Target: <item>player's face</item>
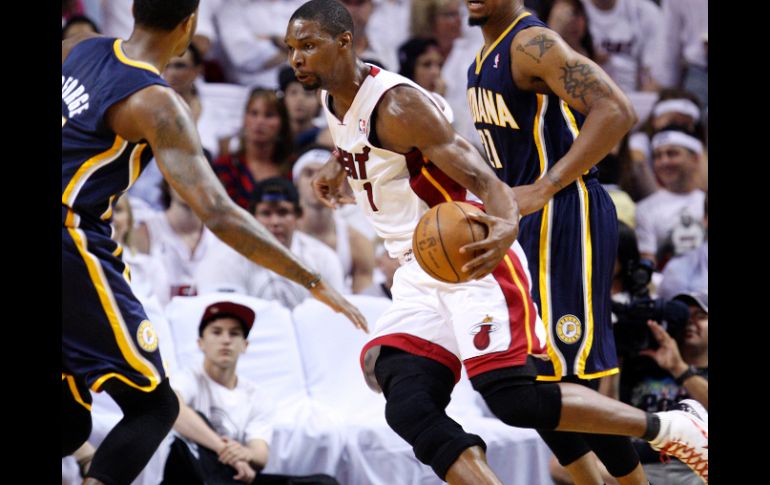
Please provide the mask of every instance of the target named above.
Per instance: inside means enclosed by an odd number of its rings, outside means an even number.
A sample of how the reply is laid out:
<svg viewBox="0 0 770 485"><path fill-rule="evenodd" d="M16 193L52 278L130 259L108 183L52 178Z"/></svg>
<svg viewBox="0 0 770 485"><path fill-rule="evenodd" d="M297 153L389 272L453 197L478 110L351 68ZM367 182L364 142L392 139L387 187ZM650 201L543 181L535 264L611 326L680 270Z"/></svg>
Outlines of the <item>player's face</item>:
<svg viewBox="0 0 770 485"><path fill-rule="evenodd" d="M465 0L469 15L468 22L470 26L483 26L494 12L499 0Z"/></svg>
<svg viewBox="0 0 770 485"><path fill-rule="evenodd" d="M426 51L417 58L414 71L414 81L422 87L430 91L436 91L436 87L441 75L441 71L443 64L443 57L436 47L429 47Z"/></svg>
<svg viewBox="0 0 770 485"><path fill-rule="evenodd" d="M675 145L663 145L653 150L653 166L655 174L658 178L664 188L671 189L680 187L686 184L697 165L697 158L695 154L683 147Z"/></svg>
<svg viewBox="0 0 770 485"><path fill-rule="evenodd" d="M268 229L274 237L280 241L285 247L290 248L293 234L296 229L297 221L297 215L294 204L289 201L279 201L275 202L262 202L258 203L255 209L255 218Z"/></svg>
<svg viewBox="0 0 770 485"><path fill-rule="evenodd" d="M240 355L246 350L247 342L244 336L243 329L239 321L234 318L228 317L224 317L211 322L205 327L201 338L198 339L199 348L203 351L205 360L219 367L234 367Z"/></svg>
<svg viewBox="0 0 770 485"><path fill-rule="evenodd" d="M323 30L318 22L302 19L296 19L288 25L285 40L288 50L288 61L294 71L298 81L307 89L311 90L326 87L328 81L327 77L332 74L340 56L338 55L339 43L332 35Z"/></svg>
<svg viewBox="0 0 770 485"><path fill-rule="evenodd" d="M318 114L320 107L320 103L317 96L317 91L313 90L307 90L299 83L292 82L286 88L284 98L289 118L300 122L304 122L313 118Z"/></svg>

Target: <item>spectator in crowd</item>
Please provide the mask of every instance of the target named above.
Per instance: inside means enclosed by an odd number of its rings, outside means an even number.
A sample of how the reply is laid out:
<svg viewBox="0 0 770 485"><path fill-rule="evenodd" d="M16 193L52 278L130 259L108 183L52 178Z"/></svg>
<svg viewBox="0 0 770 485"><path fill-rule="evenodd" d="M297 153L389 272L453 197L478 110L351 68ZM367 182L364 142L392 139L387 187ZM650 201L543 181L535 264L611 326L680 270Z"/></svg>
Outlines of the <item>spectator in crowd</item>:
<svg viewBox="0 0 770 485"><path fill-rule="evenodd" d="M300 230L324 243L336 252L342 266L345 279L345 290L360 293L372 284L374 261L374 249L372 243L362 234L354 228L337 212L323 204L314 193L311 183L316 173L331 156L331 152L325 149L317 148L308 151L299 158L293 168L293 179L298 191L302 214L297 226Z"/></svg>
<svg viewBox="0 0 770 485"><path fill-rule="evenodd" d="M113 236L115 241L119 243L122 248L122 258L130 268L131 284L132 289L141 301L157 297L158 303L162 305L169 300L170 287L165 266L154 256L143 251L148 251L146 232L138 236L129 195L123 195L114 203L112 222L114 230ZM141 251L139 245L143 246Z"/></svg>
<svg viewBox="0 0 770 485"><path fill-rule="evenodd" d="M339 0L345 6L352 17L355 31L353 48L358 56L368 61L374 61L387 69L392 69L396 68L394 59L395 53L386 50L387 45L380 42L375 38L369 35L368 30L368 25L371 17L376 7L373 0Z"/></svg>
<svg viewBox="0 0 770 485"><path fill-rule="evenodd" d="M239 205L247 210L254 200L253 195L257 182L271 177L288 175L290 164L289 158L293 150L291 125L284 100L278 97L274 89L256 88L250 92L245 108L243 128L240 143L240 148L237 153L220 155L214 162L214 170L230 196Z"/></svg>
<svg viewBox="0 0 770 485"><path fill-rule="evenodd" d="M425 89L443 96L446 94L446 83L442 77L441 71L444 63L444 58L439 50L437 41L430 37L413 37L399 47L398 52L400 67L398 73L412 80Z"/></svg>
<svg viewBox="0 0 770 485"><path fill-rule="evenodd" d="M376 266L381 276L382 281L376 281L379 279L375 276L374 278L376 282L363 291L362 294L373 296L385 297L392 300L392 296L391 289L393 285L393 280L395 272L400 266L398 259L391 257L385 249L381 242L377 247L375 256Z"/></svg>
<svg viewBox="0 0 770 485"><path fill-rule="evenodd" d="M691 134L705 144L706 140L704 126L701 122L701 113L700 104L696 96L687 91L679 89L664 89L659 93L659 97L646 121L642 125L639 131L631 135L630 142L632 161L632 168L628 182L629 191L636 201L646 197L659 188L658 182L653 174L652 151L650 145L650 139L654 133L666 127L674 127ZM704 191L707 187L707 165L704 157L698 171L698 187Z"/></svg>
<svg viewBox="0 0 770 485"><path fill-rule="evenodd" d="M100 33L98 27L92 19L83 15L76 15L69 18L62 28L62 40L64 40L84 33L85 32Z"/></svg>
<svg viewBox="0 0 770 485"><path fill-rule="evenodd" d="M284 27L293 11L301 4L302 0L225 0L216 13L216 17L225 70L229 81L249 87L261 86L266 88L277 89L278 71L286 62L286 52L283 40L285 32Z"/></svg>
<svg viewBox="0 0 770 485"><path fill-rule="evenodd" d="M133 0L101 0L102 27L103 33L107 36L128 39L131 34L134 23L132 11ZM215 39L216 33L213 22L214 7L219 3L215 0L200 0L197 16L196 30L192 41L204 57L211 43Z"/></svg>
<svg viewBox="0 0 770 485"><path fill-rule="evenodd" d="M254 202L251 211L259 222L263 224L283 246L287 247L297 258L322 275L327 284L339 291L343 289L343 270L335 252L322 242L297 230L297 221L302 215L298 192L292 182L282 177L274 177L258 183L254 190ZM211 253L198 269L195 279L201 293L217 291L230 291L253 296L267 300L277 301L289 308L295 307L310 295L307 289L273 273L253 264L224 244L216 244Z"/></svg>
<svg viewBox="0 0 770 485"><path fill-rule="evenodd" d="M463 28L463 18L468 15L465 6L458 0L421 0L412 3L410 32L412 37L430 37L436 39L439 51L443 59L442 76L446 83L445 99L453 111L454 119L452 125L462 136L475 145L479 149L483 149L468 106L466 86L468 66L477 53L479 46L483 44L483 37L478 29Z"/></svg>
<svg viewBox="0 0 770 485"><path fill-rule="evenodd" d="M279 83L289 119L293 136L294 153L301 153L310 145L317 144L325 146L331 149L333 145L330 135L325 128L325 119L323 123L317 122L321 107L318 90L306 90L297 80L292 67L286 66L279 71Z"/></svg>
<svg viewBox="0 0 770 485"><path fill-rule="evenodd" d="M173 428L180 437L175 438L165 466L163 485L202 485L206 483L231 484L240 482L253 484L288 485L296 482L287 476L258 474L267 464L272 433L271 416L272 411L261 393L257 384L237 374L236 369L239 358L248 348L248 334L255 321L255 313L250 307L229 301L220 301L210 305L205 309L199 325L198 345L204 355L202 368L185 369L172 377L172 385L180 400L180 414ZM314 484L336 484L336 480L326 476L304 477L301 483Z"/></svg>
<svg viewBox="0 0 770 485"><path fill-rule="evenodd" d="M694 93L700 105L707 109L708 105L708 0L661 0L663 21L662 30L662 41L652 67L652 74L659 85L670 88L680 87Z"/></svg>
<svg viewBox="0 0 770 485"><path fill-rule="evenodd" d="M660 9L652 0L583 0L588 17L590 29L599 59L606 59L602 66L623 91L627 93L638 91L655 91L657 87L650 74L651 67L658 50L661 32L660 28L662 21Z"/></svg>
<svg viewBox="0 0 770 485"><path fill-rule="evenodd" d="M705 234L701 221L703 220L705 192L697 187L697 172L703 152L703 145L698 139L687 133L670 129L664 129L653 136L651 144L653 149L654 172L661 184L661 188L637 204L636 219L636 230L639 246L642 257L656 262L661 270L672 255L680 255L699 246L703 242Z"/></svg>
<svg viewBox="0 0 770 485"><path fill-rule="evenodd" d="M169 84L184 100L188 105L194 120L198 125L202 114L202 106L201 97L196 86L196 80L201 73L202 57L195 45L191 43L182 55L172 58L163 71L162 76ZM163 195L161 187L163 176L153 158L144 169L142 175L129 190L129 195L146 203L149 209L161 211L165 208L163 202ZM212 161L211 151L202 146L204 155L208 161ZM143 214L139 214L139 218L143 220Z"/></svg>
<svg viewBox="0 0 770 485"><path fill-rule="evenodd" d="M697 248L680 256L672 258L663 270L662 279L658 288L658 295L662 298L670 298L677 293L708 292L708 194L706 194L704 205L704 227L706 240Z"/></svg>
<svg viewBox="0 0 770 485"><path fill-rule="evenodd" d="M547 0L540 3L540 7L537 11L537 16L544 21L566 41L573 50L601 64L606 59L598 59L596 53L588 23L588 19L584 5L580 0Z"/></svg>
<svg viewBox="0 0 770 485"><path fill-rule="evenodd" d="M683 399L692 399L684 403L691 405L693 400L708 410L708 293L684 293L675 296L673 300L685 303L689 310L689 318L683 329L673 335L657 322L651 320L647 322L658 348L641 350L635 358L625 359L620 376L619 399L647 412L655 412L675 409ZM655 484L699 485L703 482L684 464L675 458L668 463L661 463L658 453L654 452L647 443L636 439L635 444L649 481Z"/></svg>
<svg viewBox="0 0 770 485"><path fill-rule="evenodd" d="M190 296L198 294L194 279L195 269L208 256L215 241L220 242L190 207L164 179L161 184L164 211L153 213L141 222L134 235L136 248L140 252L152 255L166 272L168 287L158 296L163 306L174 296Z"/></svg>

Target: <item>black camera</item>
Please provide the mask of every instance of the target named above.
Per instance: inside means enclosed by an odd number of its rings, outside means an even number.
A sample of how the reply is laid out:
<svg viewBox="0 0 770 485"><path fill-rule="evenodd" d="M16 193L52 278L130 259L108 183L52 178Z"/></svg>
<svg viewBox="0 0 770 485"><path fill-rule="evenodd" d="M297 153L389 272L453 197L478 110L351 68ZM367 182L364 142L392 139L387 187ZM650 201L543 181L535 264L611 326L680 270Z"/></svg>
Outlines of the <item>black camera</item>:
<svg viewBox="0 0 770 485"><path fill-rule="evenodd" d="M653 268L652 262L645 260L637 260L628 265L623 276L623 285L632 298L628 304L612 302L612 311L617 319L613 327L618 355L625 356L634 356L641 350L658 348L659 344L647 325L647 320L654 320L660 323L672 337L676 338L683 330L689 318L689 308L685 303L673 300L669 301L651 298L647 287L651 279Z"/></svg>

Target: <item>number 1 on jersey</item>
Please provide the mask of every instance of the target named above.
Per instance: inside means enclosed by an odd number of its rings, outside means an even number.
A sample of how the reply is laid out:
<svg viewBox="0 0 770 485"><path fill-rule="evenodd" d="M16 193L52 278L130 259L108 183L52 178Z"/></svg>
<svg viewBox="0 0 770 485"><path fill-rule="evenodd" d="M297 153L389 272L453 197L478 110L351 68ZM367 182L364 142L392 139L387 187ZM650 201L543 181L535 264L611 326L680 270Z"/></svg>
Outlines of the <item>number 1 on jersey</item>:
<svg viewBox="0 0 770 485"><path fill-rule="evenodd" d="M503 167L498 156L491 134L488 129L477 129L486 153L487 159L489 163L493 168L498 169Z"/></svg>

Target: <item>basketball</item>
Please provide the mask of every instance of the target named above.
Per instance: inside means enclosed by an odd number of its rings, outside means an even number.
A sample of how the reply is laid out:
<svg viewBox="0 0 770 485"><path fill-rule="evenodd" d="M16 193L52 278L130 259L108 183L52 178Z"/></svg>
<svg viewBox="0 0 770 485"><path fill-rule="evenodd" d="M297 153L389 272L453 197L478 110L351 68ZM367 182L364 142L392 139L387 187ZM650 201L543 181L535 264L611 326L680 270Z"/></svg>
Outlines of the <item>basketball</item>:
<svg viewBox="0 0 770 485"><path fill-rule="evenodd" d="M428 274L439 281L451 283L461 283L469 280L469 273L462 272L462 266L484 252L474 251L461 254L459 249L467 244L482 240L487 236L487 226L467 217L471 213L480 213L481 209L468 203L451 201L439 204L433 207L424 214L415 229L412 242L414 255L421 268Z"/></svg>

